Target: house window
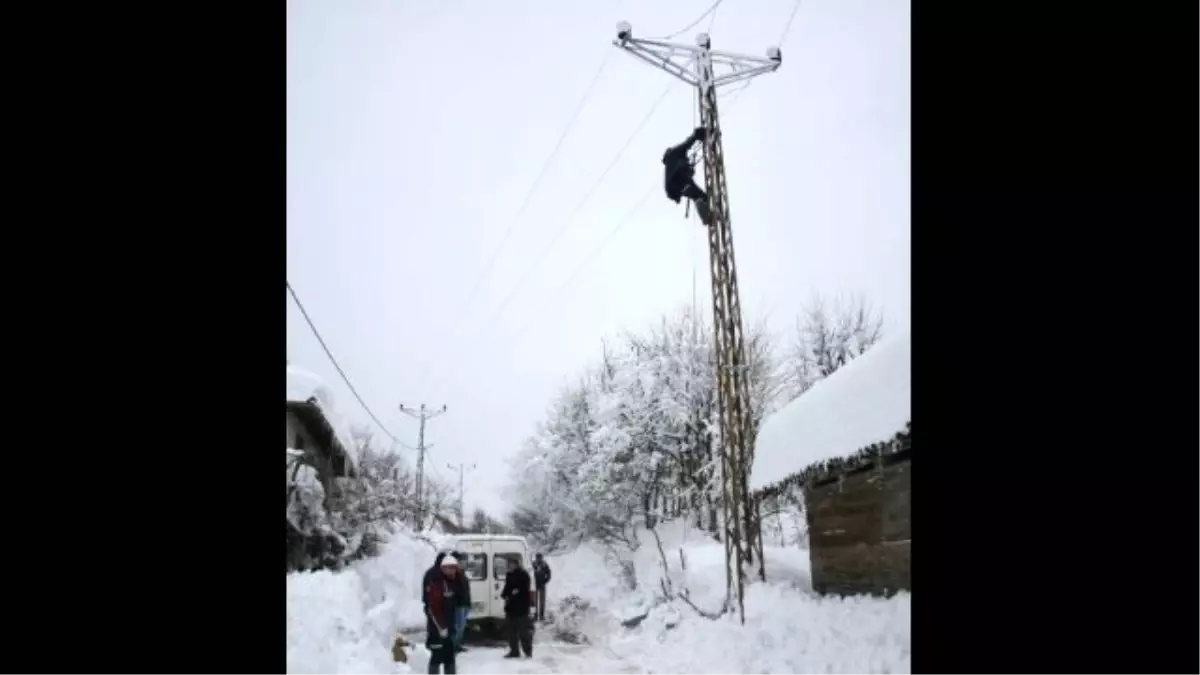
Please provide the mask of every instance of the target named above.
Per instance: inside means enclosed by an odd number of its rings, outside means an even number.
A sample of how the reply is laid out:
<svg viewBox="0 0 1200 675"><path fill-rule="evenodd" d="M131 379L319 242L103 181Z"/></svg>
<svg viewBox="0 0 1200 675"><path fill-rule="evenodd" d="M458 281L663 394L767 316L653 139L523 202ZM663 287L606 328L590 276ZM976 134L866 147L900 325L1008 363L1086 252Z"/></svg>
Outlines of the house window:
<svg viewBox="0 0 1200 675"><path fill-rule="evenodd" d="M520 553L503 553L501 554L495 554L493 561L494 573L494 579L504 579L510 568L510 561L517 561L524 562Z"/></svg>
<svg viewBox="0 0 1200 675"><path fill-rule="evenodd" d="M467 578L472 581L486 580L487 576L487 555L484 553L473 553L467 555L464 568Z"/></svg>

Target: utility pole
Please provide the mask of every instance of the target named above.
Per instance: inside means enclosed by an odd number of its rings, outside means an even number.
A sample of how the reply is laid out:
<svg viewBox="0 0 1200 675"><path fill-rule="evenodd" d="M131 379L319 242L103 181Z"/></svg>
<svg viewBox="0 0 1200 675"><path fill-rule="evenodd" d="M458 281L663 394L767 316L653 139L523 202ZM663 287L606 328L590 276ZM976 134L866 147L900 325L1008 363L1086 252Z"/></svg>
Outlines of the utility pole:
<svg viewBox="0 0 1200 675"><path fill-rule="evenodd" d="M706 191L712 218L709 230L717 383L720 414L722 487L727 583L727 610L736 591L739 618L744 623L744 564L753 564L757 556L760 576L765 577L762 565L761 535L748 489L748 472L753 460L753 443L743 326L733 247L721 133L717 105L717 89L777 70L783 61L779 47L769 47L765 58L712 50L710 36L699 33L694 46L633 37L631 24L621 21L614 45L698 89L699 118L707 133L703 143Z"/></svg>
<svg viewBox="0 0 1200 675"><path fill-rule="evenodd" d="M459 494L457 507L458 523L460 529L465 531L464 520L464 472L466 468L475 469L476 465L472 464L468 467L461 463L457 466L448 463L446 467L453 471L457 470L460 476L459 487Z"/></svg>
<svg viewBox="0 0 1200 675"><path fill-rule="evenodd" d="M417 411L400 404L398 409L403 413L418 420L419 426L418 444L416 449L418 454L416 484L415 530L420 531L423 525L423 500L424 458L426 450L433 445L425 446L424 435L426 421L446 412L448 407L444 404L442 409L432 412L427 412L426 405L422 403Z"/></svg>

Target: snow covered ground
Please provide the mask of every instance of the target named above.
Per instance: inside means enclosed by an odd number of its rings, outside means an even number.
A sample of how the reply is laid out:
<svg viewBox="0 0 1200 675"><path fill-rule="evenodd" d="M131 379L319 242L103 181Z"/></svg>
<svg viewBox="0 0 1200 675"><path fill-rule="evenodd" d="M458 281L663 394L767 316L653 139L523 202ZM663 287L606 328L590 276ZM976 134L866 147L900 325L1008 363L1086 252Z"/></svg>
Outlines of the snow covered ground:
<svg viewBox="0 0 1200 675"><path fill-rule="evenodd" d="M707 620L683 603L655 604L653 597L662 576L662 559L652 536L643 532L640 550L622 555L636 570L639 591L628 591L623 584L616 559L591 543L565 554L548 558L555 575L550 587L550 607L559 609L551 625L538 628L533 659L505 660L503 647L478 646L458 656L458 670L465 673L910 673L911 599L906 593L887 600L872 598L820 598L811 592L807 552L796 548L766 548L768 583L755 582L746 587L746 625L733 616ZM297 573L288 576L288 673L425 673L428 655L420 645L412 650L408 664L393 663L390 653L391 639L399 631L422 625L417 585L435 553L431 545L404 533L394 535L381 557L356 563L344 572ZM674 590L688 589L691 600L703 610L717 609L725 592L722 545L675 523L659 528ZM585 635L589 644L571 644L553 639L553 633L568 627ZM559 603L574 595L590 607L585 611L569 612ZM649 614L636 628L622 628L621 621L649 610ZM687 572L679 558L683 549Z"/></svg>

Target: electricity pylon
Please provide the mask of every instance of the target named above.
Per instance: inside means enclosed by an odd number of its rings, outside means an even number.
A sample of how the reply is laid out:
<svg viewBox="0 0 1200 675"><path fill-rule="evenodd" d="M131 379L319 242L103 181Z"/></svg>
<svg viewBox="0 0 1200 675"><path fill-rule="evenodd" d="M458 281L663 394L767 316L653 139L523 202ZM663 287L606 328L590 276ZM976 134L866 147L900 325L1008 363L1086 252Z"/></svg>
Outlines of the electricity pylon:
<svg viewBox="0 0 1200 675"><path fill-rule="evenodd" d="M633 37L631 24L619 22L615 46L697 88L700 124L708 130L703 143L706 191L711 212L709 240L714 322L714 341L720 413L722 485L727 582L726 609L736 597L740 621L744 622L744 563L753 564L757 554L760 573L763 577L761 535L748 490L748 473L753 461L753 443L746 352L730 220L722 141L717 108L717 89L777 70L783 61L779 47L770 47L765 58L712 50L710 36L698 34L695 46Z"/></svg>

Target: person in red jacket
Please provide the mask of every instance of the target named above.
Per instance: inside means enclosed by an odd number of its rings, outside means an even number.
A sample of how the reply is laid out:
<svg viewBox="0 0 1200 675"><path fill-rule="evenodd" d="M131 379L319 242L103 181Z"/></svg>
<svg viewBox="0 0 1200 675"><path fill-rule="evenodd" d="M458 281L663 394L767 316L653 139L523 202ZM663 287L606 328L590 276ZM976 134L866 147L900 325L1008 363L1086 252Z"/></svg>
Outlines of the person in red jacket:
<svg viewBox="0 0 1200 675"><path fill-rule="evenodd" d="M452 555L445 555L440 561L440 574L425 578L427 582L424 595L427 624L427 640L426 645L430 652L428 673L437 674L443 672L447 675L456 674L455 643L454 637L455 618L458 602L456 595L458 583L458 560ZM444 671L440 671L439 667L444 667Z"/></svg>

